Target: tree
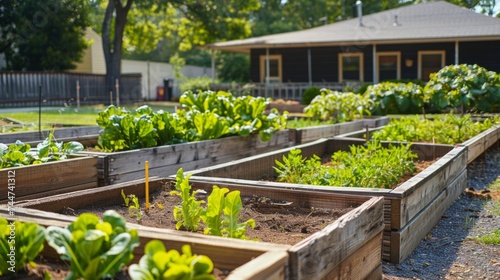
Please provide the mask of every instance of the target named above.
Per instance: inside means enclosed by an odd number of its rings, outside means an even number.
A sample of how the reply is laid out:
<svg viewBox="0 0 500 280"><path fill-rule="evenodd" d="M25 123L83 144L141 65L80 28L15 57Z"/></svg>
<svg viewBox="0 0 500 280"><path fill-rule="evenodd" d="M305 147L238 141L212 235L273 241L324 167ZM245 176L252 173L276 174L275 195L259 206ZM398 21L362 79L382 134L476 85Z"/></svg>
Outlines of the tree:
<svg viewBox="0 0 500 280"><path fill-rule="evenodd" d="M180 37L179 50L189 50L194 45L204 45L219 40L228 40L248 37L250 33L250 26L247 19L250 11L258 8L260 3L256 0L163 0L159 1L147 0L108 0L102 26L102 35L106 66L106 83L108 91L115 92L114 81L119 78L121 71L121 60L123 53L123 41L127 18L133 6L138 11L160 11L172 15L171 24L166 26L174 30ZM137 45L145 42L137 40Z"/></svg>
<svg viewBox="0 0 500 280"><path fill-rule="evenodd" d="M14 70L61 70L72 69L76 67L76 62L80 61L87 44L84 38L85 30L89 24L88 17L88 5L87 0L76 0L72 1L56 0L39 1L35 0L5 0L0 5L0 34L1 38L0 51L4 52L7 62L7 68Z"/></svg>

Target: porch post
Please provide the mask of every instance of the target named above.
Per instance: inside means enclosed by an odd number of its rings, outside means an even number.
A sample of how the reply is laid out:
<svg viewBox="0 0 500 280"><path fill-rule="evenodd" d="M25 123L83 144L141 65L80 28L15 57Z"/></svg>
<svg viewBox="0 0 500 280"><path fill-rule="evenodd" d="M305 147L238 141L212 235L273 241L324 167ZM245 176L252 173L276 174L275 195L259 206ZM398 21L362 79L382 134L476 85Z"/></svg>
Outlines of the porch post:
<svg viewBox="0 0 500 280"><path fill-rule="evenodd" d="M456 41L455 42L455 65L458 65L459 63L459 44L458 40Z"/></svg>
<svg viewBox="0 0 500 280"><path fill-rule="evenodd" d="M373 59L372 57L373 63L373 68L372 66L373 74L373 82L374 84L378 82L377 72L376 57L376 44L373 44Z"/></svg>
<svg viewBox="0 0 500 280"><path fill-rule="evenodd" d="M269 51L269 48L266 48L266 78L265 76L266 88L269 85L270 79L269 73L270 69Z"/></svg>
<svg viewBox="0 0 500 280"><path fill-rule="evenodd" d="M312 86L312 67L311 54L311 50L312 49L308 48L308 74L309 86Z"/></svg>

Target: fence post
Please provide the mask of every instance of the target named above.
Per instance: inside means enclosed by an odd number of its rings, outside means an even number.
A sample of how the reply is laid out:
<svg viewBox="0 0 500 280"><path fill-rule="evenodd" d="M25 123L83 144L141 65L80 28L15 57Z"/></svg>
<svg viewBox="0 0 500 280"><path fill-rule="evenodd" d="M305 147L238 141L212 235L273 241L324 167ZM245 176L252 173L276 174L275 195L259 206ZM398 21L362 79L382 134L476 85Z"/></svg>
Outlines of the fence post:
<svg viewBox="0 0 500 280"><path fill-rule="evenodd" d="M111 90L109 93L110 105L113 105L113 95Z"/></svg>
<svg viewBox="0 0 500 280"><path fill-rule="evenodd" d="M77 80L76 83L76 93L77 107L78 111L80 108L80 89L79 80Z"/></svg>
<svg viewBox="0 0 500 280"><path fill-rule="evenodd" d="M118 108L120 106L119 91L119 82L117 78L115 82L116 94L116 102Z"/></svg>

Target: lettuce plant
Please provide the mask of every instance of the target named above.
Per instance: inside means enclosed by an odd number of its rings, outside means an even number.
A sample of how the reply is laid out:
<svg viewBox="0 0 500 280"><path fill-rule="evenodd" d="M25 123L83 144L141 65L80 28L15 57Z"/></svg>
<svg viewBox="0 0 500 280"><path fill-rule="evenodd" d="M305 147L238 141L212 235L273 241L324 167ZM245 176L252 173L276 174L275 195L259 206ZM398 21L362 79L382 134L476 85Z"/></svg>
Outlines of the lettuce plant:
<svg viewBox="0 0 500 280"><path fill-rule="evenodd" d="M103 215L102 222L96 215L89 213L80 214L77 219L66 228L62 228L53 226L49 226L46 231L46 237L48 244L52 247L60 254L62 259L70 262L70 273L66 279L92 279L111 278L133 259L133 249L139 245L139 239L137 230L133 229L127 230L124 218L119 215L116 211L108 210Z"/></svg>
<svg viewBox="0 0 500 280"><path fill-rule="evenodd" d="M156 280L171 279L194 280L213 280L216 278L212 273L213 267L213 263L210 258L204 255L200 255L192 254L191 247L187 245L182 246L181 253L174 249L167 251L163 243L158 240L152 240L147 243L145 247L145 254L141 259L139 264L134 264L129 267L129 274L132 280Z"/></svg>
<svg viewBox="0 0 500 280"><path fill-rule="evenodd" d="M200 205L205 202L201 200L197 200L195 196L196 192L191 192L191 187L189 183L189 179L190 175L184 177L183 169L181 167L176 174L176 183L175 188L178 190L171 191L169 194L179 196L182 200L180 205L174 207L173 214L174 214L174 218L177 222L176 225L176 229L183 227L187 230L192 231L198 231L199 223L201 219L201 214L204 208Z"/></svg>
<svg viewBox="0 0 500 280"><path fill-rule="evenodd" d="M39 254L43 250L45 239L45 229L35 223L15 221L9 222L4 218L0 218L0 276L23 269L26 265L31 263ZM14 260L10 259L13 255Z"/></svg>

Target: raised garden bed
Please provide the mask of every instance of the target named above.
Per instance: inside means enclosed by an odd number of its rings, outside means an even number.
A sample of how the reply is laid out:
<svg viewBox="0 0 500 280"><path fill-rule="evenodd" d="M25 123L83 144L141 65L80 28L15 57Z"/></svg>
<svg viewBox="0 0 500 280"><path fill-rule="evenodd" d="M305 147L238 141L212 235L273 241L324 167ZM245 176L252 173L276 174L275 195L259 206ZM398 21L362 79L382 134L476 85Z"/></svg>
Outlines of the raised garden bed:
<svg viewBox="0 0 500 280"><path fill-rule="evenodd" d="M81 143L85 146L94 146L97 144L97 140L100 129L98 126L79 126L75 127L70 127L58 128L54 129L54 138L58 141L68 142L69 141L77 141ZM0 134L0 142L5 144L14 143L18 140L33 145L38 143L42 141L47 138L52 130L43 129L41 132L37 131L18 132L12 133L8 133Z"/></svg>
<svg viewBox="0 0 500 280"><path fill-rule="evenodd" d="M297 144L301 144L313 141L322 138L328 138L339 135L362 130L362 129L379 127L385 125L389 122L389 117L364 117L363 119L355 120L342 123L333 124L299 128L294 129L295 131L296 137L295 141Z"/></svg>
<svg viewBox="0 0 500 280"><path fill-rule="evenodd" d="M209 236L199 236L195 234L184 232L160 230L156 228L142 226L135 224L127 224L127 228L137 228L139 232L140 244L134 251L134 260L130 263L137 263L144 253L144 245L151 240L161 240L167 249L175 249L180 251L182 246L186 244L191 245L193 253L206 255L210 257L220 274L227 275L224 279L232 280L241 279L260 279L285 280L288 263L288 255L286 251L289 246L260 242L248 247L248 242L234 239L221 241L220 238ZM33 222L46 227L51 226L65 227L76 219L75 217L31 209L23 208L17 208L15 218L24 222ZM41 254L46 263L56 263L59 257L55 250L46 243ZM9 212L5 207L0 207L0 217L11 219ZM124 275L115 279L130 279ZM69 269L69 265L62 268ZM20 279L16 277L12 279Z"/></svg>
<svg viewBox="0 0 500 280"><path fill-rule="evenodd" d="M64 160L26 166L8 168L0 169L0 181L5 187L5 191L0 192L0 203L15 202L19 202L25 199L32 199L72 191L98 187L97 174L97 157L78 155L71 155L68 159Z"/></svg>
<svg viewBox="0 0 500 280"><path fill-rule="evenodd" d="M300 148L304 157L309 157L313 155L328 156L339 150L348 150L349 145L361 145L365 141L358 139L348 139L335 138L331 139L323 139L289 148L243 159L224 164L188 172L192 174L191 180L195 182L204 182L218 185L222 184L231 183L249 186L259 186L274 189L288 189L343 194L353 194L371 196L384 197L384 220L385 224L382 255L383 259L395 263L400 263L407 257L437 222L445 211L464 190L466 182L467 149L463 147L455 147L448 145L437 145L421 143L416 143L412 145L413 152L417 153L420 160L438 160L421 172L393 189L376 189L328 186L317 186L274 182L267 179L277 175L273 167L276 160L280 160L294 148Z"/></svg>
<svg viewBox="0 0 500 280"><path fill-rule="evenodd" d="M500 140L500 125L494 125L494 126L482 132L467 140L462 143L456 144L466 147L468 156L467 161L468 164L475 160L479 156L483 154L487 149L496 143ZM366 139L367 130L360 130L346 133L338 136L343 138ZM376 128L370 128L367 133L372 133L379 129L383 127ZM388 140L384 142L389 143Z"/></svg>
<svg viewBox="0 0 500 280"><path fill-rule="evenodd" d="M284 201L312 209L336 209L353 207L350 211L328 224L321 230L313 233L301 241L285 248L288 254L288 261L285 279L322 279L327 278L350 279L381 279L381 242L383 226L383 202L382 198L313 192L301 190L271 189L265 187L249 186L226 183L218 186L240 191L242 196L260 196L273 200ZM17 205L24 208L33 208L44 211L61 212L92 207L104 207L108 205L123 205L122 190L127 194L134 194L138 197L144 197L144 181L135 181L100 188L95 190L79 191L27 202ZM218 252L225 261L219 265L226 265L231 264L243 257L247 250L252 251L268 246L266 252L277 246L282 249L284 245L272 243L236 240L225 238L208 236L197 233L192 233L158 228L153 231L175 239L193 237L191 242L196 244L202 240L214 240L213 246L220 244L221 248L210 248L212 253ZM150 192L166 187L165 182L173 182L172 178L160 179L150 180ZM193 189L212 190L212 185L205 183L193 183ZM230 250L231 244L241 244L242 252ZM239 279L272 279L270 278L260 278L243 277ZM206 250L196 253L208 255ZM257 263L258 266L265 266L265 263ZM138 226L140 235L142 226Z"/></svg>
<svg viewBox="0 0 500 280"><path fill-rule="evenodd" d="M110 153L89 151L79 153L89 155L94 155L98 157L98 173L99 185L101 186L119 183L137 179L144 177L144 162L149 161L149 174L152 176L161 176L165 177L175 174L180 167L184 168L184 170L191 170L239 159L245 157L291 146L295 144L294 139L295 135L292 130L285 129L276 131L269 142L264 142L255 134L245 137L233 136L224 138L148 148Z"/></svg>

